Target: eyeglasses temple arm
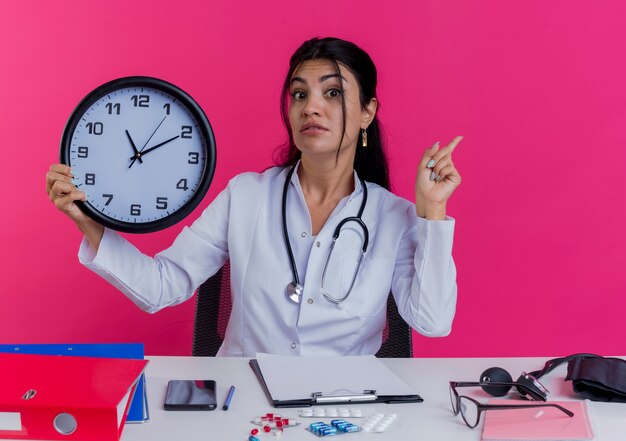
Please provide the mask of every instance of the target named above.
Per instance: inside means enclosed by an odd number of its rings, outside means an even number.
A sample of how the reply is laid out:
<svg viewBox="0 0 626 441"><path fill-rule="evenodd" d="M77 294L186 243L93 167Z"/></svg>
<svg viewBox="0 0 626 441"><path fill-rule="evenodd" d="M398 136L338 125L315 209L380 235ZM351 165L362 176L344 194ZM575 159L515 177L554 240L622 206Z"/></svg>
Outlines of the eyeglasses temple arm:
<svg viewBox="0 0 626 441"><path fill-rule="evenodd" d="M574 413L567 409L559 405L555 404L551 404L545 403L547 404L539 404L517 405L500 405L480 404L481 409L497 410L501 409L503 410L510 409L533 408L546 407L554 407L560 410L564 413L570 417L574 417Z"/></svg>

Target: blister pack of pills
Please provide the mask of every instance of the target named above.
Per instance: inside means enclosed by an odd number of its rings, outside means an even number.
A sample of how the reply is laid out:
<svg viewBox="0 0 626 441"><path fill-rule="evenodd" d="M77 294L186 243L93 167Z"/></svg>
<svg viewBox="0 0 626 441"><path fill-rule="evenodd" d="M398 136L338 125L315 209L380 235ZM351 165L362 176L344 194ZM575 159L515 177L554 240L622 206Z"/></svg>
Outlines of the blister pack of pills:
<svg viewBox="0 0 626 441"><path fill-rule="evenodd" d="M342 419L336 419L331 421L331 425L320 421L320 422L311 423L306 429L309 432L319 437L332 436L345 434L358 432L361 430L359 426Z"/></svg>
<svg viewBox="0 0 626 441"><path fill-rule="evenodd" d="M396 420L398 414L390 414L374 413L365 419L361 424L361 430L365 432L373 432L378 433L386 431L389 426Z"/></svg>
<svg viewBox="0 0 626 441"><path fill-rule="evenodd" d="M263 427L265 432L270 432L264 428L269 427L270 429L291 427L299 425L296 419L292 418L284 418L280 415L271 413L267 413L266 415L262 416L258 416L254 418L250 423Z"/></svg>
<svg viewBox="0 0 626 441"><path fill-rule="evenodd" d="M257 416L250 422L262 428L260 429L253 428L250 433L249 441L256 441L259 439L255 436L263 433L268 434L273 433L274 436L281 437L285 428L286 429L292 427L298 426L300 424L293 418L284 418L280 415L271 413L268 413L263 416Z"/></svg>
<svg viewBox="0 0 626 441"><path fill-rule="evenodd" d="M325 417L334 418L363 418L362 410L359 408L338 408L340 409L329 407L315 407L313 408L307 408L299 410L299 416L306 418L327 418Z"/></svg>

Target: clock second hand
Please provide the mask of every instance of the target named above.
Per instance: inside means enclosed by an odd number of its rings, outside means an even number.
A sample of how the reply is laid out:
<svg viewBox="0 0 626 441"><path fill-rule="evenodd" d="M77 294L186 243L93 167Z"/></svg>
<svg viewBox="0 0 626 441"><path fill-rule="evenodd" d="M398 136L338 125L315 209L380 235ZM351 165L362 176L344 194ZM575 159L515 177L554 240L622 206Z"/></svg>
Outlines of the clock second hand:
<svg viewBox="0 0 626 441"><path fill-rule="evenodd" d="M135 156L131 158L131 163L128 168L132 167L132 166L141 153L144 153L144 149L148 143L162 124L167 117L167 115L166 115L157 126L148 139L145 143L141 150Z"/></svg>

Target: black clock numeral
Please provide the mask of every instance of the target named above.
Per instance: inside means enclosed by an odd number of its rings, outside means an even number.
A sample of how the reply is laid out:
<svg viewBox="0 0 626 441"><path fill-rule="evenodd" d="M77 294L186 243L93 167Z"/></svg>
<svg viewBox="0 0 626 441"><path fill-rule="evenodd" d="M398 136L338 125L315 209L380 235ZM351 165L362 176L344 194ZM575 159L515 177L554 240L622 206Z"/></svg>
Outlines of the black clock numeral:
<svg viewBox="0 0 626 441"><path fill-rule="evenodd" d="M86 128L87 128L89 134L100 135L104 134L103 133L103 123L101 122L90 122L86 124Z"/></svg>
<svg viewBox="0 0 626 441"><path fill-rule="evenodd" d="M102 197L107 198L107 201L105 202L105 206L108 206L111 202L113 198L113 194L102 194Z"/></svg>
<svg viewBox="0 0 626 441"><path fill-rule="evenodd" d="M149 107L149 103L150 97L149 95L133 95L131 98L134 107L141 107L145 108Z"/></svg>
<svg viewBox="0 0 626 441"><path fill-rule="evenodd" d="M168 201L167 197L157 197L156 200L156 208L160 210L166 210L168 206Z"/></svg>
<svg viewBox="0 0 626 441"><path fill-rule="evenodd" d="M141 205L139 204L131 204L130 209L130 215L133 216L140 216L141 214Z"/></svg>
<svg viewBox="0 0 626 441"><path fill-rule="evenodd" d="M86 146L79 146L78 149L78 158L87 158L88 156L88 147Z"/></svg>
<svg viewBox="0 0 626 441"><path fill-rule="evenodd" d="M170 110L171 106L170 103L167 103L163 105L164 110L165 108L166 114L166 115L170 115Z"/></svg>
<svg viewBox="0 0 626 441"><path fill-rule="evenodd" d="M181 133L180 137L182 138L191 139L192 137L192 126L182 126L181 129Z"/></svg>
<svg viewBox="0 0 626 441"><path fill-rule="evenodd" d="M95 185L95 182L96 174L92 173L86 173L85 176L85 185Z"/></svg>
<svg viewBox="0 0 626 441"><path fill-rule="evenodd" d="M108 114L113 114L114 111L116 113L114 114L120 115L121 105L120 103L107 103L106 106Z"/></svg>
<svg viewBox="0 0 626 441"><path fill-rule="evenodd" d="M190 159L188 161L189 164L198 164L199 162L199 153L197 152L189 152L188 155Z"/></svg>
<svg viewBox="0 0 626 441"><path fill-rule="evenodd" d="M176 186L177 189L180 189L186 191L189 189L187 179L185 178L183 178L179 180Z"/></svg>

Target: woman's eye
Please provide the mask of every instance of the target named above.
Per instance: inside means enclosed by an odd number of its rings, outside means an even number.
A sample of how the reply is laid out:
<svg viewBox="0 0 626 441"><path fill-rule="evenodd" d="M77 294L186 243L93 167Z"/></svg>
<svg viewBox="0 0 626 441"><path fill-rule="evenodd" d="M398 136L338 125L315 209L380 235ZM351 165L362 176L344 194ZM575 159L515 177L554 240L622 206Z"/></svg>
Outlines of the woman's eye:
<svg viewBox="0 0 626 441"><path fill-rule="evenodd" d="M338 97L342 95L343 91L337 88L332 88L327 91L327 95L332 98L334 98Z"/></svg>
<svg viewBox="0 0 626 441"><path fill-rule="evenodd" d="M295 91L291 93L292 98L296 100L303 100L305 97L306 99L306 94L304 92L300 91Z"/></svg>

